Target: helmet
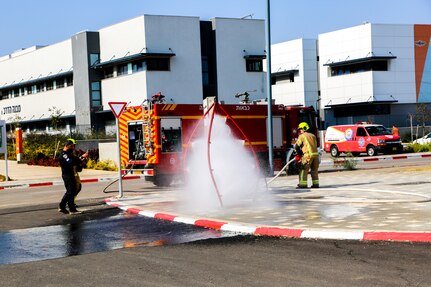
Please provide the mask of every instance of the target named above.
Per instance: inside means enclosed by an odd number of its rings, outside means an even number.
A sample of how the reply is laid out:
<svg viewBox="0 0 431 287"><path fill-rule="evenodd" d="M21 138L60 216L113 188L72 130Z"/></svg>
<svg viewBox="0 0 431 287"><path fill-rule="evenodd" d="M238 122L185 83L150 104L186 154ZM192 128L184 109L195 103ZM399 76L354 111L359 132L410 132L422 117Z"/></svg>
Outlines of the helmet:
<svg viewBox="0 0 431 287"><path fill-rule="evenodd" d="M307 131L309 129L309 125L305 122L301 122L298 126L298 129L304 129L302 130Z"/></svg>
<svg viewBox="0 0 431 287"><path fill-rule="evenodd" d="M76 140L72 138L68 138L67 141L68 142L73 144L76 145Z"/></svg>

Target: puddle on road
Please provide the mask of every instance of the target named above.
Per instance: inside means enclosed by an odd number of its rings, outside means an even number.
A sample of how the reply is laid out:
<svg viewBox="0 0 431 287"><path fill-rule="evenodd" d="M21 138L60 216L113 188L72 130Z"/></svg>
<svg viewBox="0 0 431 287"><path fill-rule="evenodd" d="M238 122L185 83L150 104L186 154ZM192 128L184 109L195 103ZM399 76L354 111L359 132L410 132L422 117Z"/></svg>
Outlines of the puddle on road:
<svg viewBox="0 0 431 287"><path fill-rule="evenodd" d="M234 233L201 228L181 223L169 222L126 213L98 220L85 221L72 224L14 230L0 233L0 264L8 264L19 263L66 257L129 247L142 246L156 246L189 242L205 239L227 237L235 235Z"/></svg>
<svg viewBox="0 0 431 287"><path fill-rule="evenodd" d="M363 213L366 213L367 208L363 207L354 206L349 204L340 204L336 205L321 206L318 208L322 216L322 217L328 220L335 220L344 219L348 217Z"/></svg>

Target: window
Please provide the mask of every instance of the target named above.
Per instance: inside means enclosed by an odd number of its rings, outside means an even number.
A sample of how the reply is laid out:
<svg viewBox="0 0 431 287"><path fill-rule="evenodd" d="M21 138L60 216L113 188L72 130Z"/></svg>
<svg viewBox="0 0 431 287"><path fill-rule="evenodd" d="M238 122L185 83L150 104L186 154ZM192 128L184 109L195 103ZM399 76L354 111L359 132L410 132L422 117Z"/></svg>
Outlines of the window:
<svg viewBox="0 0 431 287"><path fill-rule="evenodd" d="M117 76L119 76L128 74L128 64L122 64L124 65L119 65L117 68Z"/></svg>
<svg viewBox="0 0 431 287"><path fill-rule="evenodd" d="M0 89L0 99L3 100L8 99L8 95L7 91L1 91Z"/></svg>
<svg viewBox="0 0 431 287"><path fill-rule="evenodd" d="M92 82L91 85L91 106L94 107L98 107L102 105L101 96L101 87L100 82Z"/></svg>
<svg viewBox="0 0 431 287"><path fill-rule="evenodd" d="M146 60L147 71L169 71L170 69L170 59L168 58L150 58Z"/></svg>
<svg viewBox="0 0 431 287"><path fill-rule="evenodd" d="M367 136L367 135L364 128L360 127L357 129L357 134L356 136L360 137Z"/></svg>
<svg viewBox="0 0 431 287"><path fill-rule="evenodd" d="M208 61L208 57L206 56L202 56L202 60L201 58L202 64L202 76L203 86L208 86L209 84L209 72Z"/></svg>
<svg viewBox="0 0 431 287"><path fill-rule="evenodd" d="M388 130L383 126L369 126L365 128L367 130L369 135L371 136L382 135L391 135L391 132Z"/></svg>
<svg viewBox="0 0 431 287"><path fill-rule="evenodd" d="M114 74L114 68L112 67L107 67L104 71L104 78L112 78Z"/></svg>
<svg viewBox="0 0 431 287"><path fill-rule="evenodd" d="M53 89L53 81L50 81L46 82L46 90L48 91Z"/></svg>
<svg viewBox="0 0 431 287"><path fill-rule="evenodd" d="M55 87L56 89L61 88L65 87L64 86L64 78L59 79L55 80L54 79Z"/></svg>
<svg viewBox="0 0 431 287"><path fill-rule="evenodd" d="M132 72L134 73L139 72L143 70L143 62L141 61L134 61L136 62L132 62Z"/></svg>
<svg viewBox="0 0 431 287"><path fill-rule="evenodd" d="M331 70L331 76L336 76L349 74L362 72L373 71L388 71L388 61L386 60L376 60L378 61L374 61L358 63L347 65L332 67Z"/></svg>
<svg viewBox="0 0 431 287"><path fill-rule="evenodd" d="M93 53L89 55L90 59L90 66L92 66L99 63L100 59L100 55L99 54L95 54Z"/></svg>
<svg viewBox="0 0 431 287"><path fill-rule="evenodd" d="M308 111L300 110L298 113L297 118L298 116L298 122L304 122L308 123L310 130L313 130L315 128L313 123L313 119L312 112Z"/></svg>
<svg viewBox="0 0 431 287"><path fill-rule="evenodd" d="M263 67L262 60L260 59L246 59L246 71L249 72L261 72L263 71Z"/></svg>
<svg viewBox="0 0 431 287"><path fill-rule="evenodd" d="M66 77L66 80L67 86L73 86L73 76L70 76Z"/></svg>
<svg viewBox="0 0 431 287"><path fill-rule="evenodd" d="M289 73L281 75L276 75L272 74L271 80L271 84L274 85L275 85L280 82L287 83L293 83L295 80L295 74L293 73Z"/></svg>
<svg viewBox="0 0 431 287"><path fill-rule="evenodd" d="M162 152L182 152L182 140L181 119L173 118L161 118L160 124L161 126L161 148Z"/></svg>

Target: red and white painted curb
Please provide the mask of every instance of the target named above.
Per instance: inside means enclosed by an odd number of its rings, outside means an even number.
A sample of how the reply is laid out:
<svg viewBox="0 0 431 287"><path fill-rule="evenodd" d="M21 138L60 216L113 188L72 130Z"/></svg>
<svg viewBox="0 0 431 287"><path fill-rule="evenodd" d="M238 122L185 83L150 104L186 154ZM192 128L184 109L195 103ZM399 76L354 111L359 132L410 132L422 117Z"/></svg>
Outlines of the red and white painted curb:
<svg viewBox="0 0 431 287"><path fill-rule="evenodd" d="M431 153L412 153L410 154L405 154L389 155L385 156L365 157L356 157L352 158L357 162L373 162L378 161L399 160L410 159L427 158L431 158ZM334 158L336 159L322 161L323 164L341 163L345 161L346 158Z"/></svg>
<svg viewBox="0 0 431 287"><path fill-rule="evenodd" d="M106 199L105 203L111 206L119 208L127 212L152 218L188 224L196 226L218 230L235 232L263 236L274 236L300 238L313 239L357 240L368 241L396 241L419 242L431 242L431 232L408 232L386 231L369 231L347 230L321 230L289 228L266 226L255 226L237 223L232 223L210 219L195 218L183 217L165 213L161 213L147 210L141 210L139 207L129 206L115 200L110 199Z"/></svg>
<svg viewBox="0 0 431 287"><path fill-rule="evenodd" d="M57 181L52 181L33 183L21 183L23 184L18 183L14 184L12 180L9 185L0 186L0 190L14 188L27 188L34 187L49 186L62 185L65 183L61 180ZM91 178L81 179L81 183L88 183L101 182L110 181L118 179L118 177L115 178L112 177L108 178ZM143 177L139 176L127 176L122 178L124 180L140 179Z"/></svg>

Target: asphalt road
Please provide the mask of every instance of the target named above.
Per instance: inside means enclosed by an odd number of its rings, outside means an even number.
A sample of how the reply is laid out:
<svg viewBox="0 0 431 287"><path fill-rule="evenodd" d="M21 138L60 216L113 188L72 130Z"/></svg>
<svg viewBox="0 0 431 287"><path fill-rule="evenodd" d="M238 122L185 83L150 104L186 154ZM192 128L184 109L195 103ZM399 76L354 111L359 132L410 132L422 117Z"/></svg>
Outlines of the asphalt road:
<svg viewBox="0 0 431 287"><path fill-rule="evenodd" d="M144 246L36 262L0 266L1 286L170 286L341 286L430 286L431 278L429 264L431 257L429 244L376 243L325 241L314 241L239 236L234 238L214 239L184 244L153 247Z"/></svg>

